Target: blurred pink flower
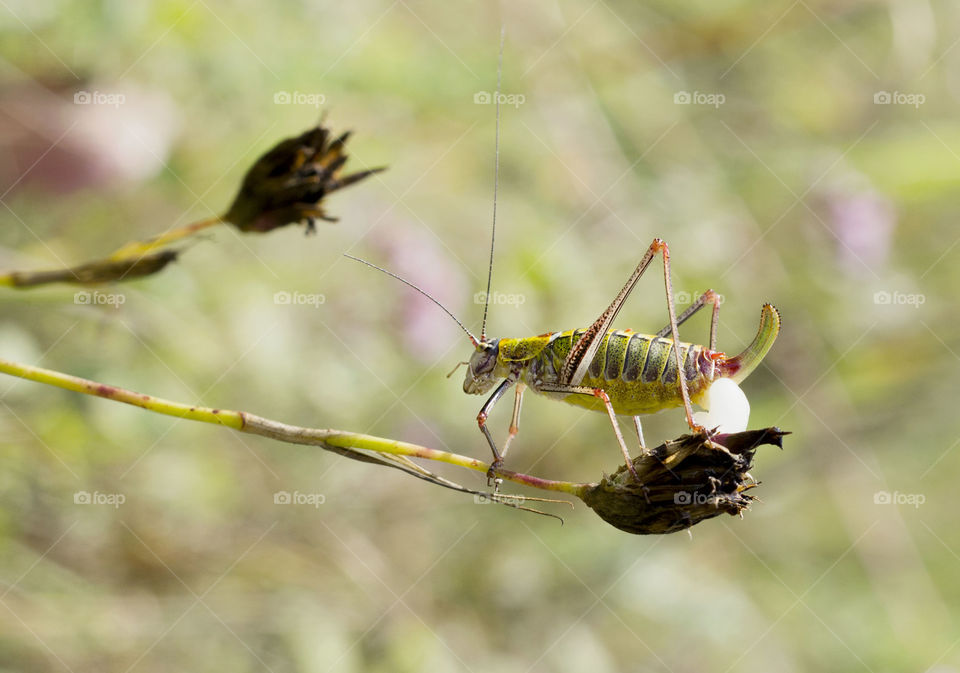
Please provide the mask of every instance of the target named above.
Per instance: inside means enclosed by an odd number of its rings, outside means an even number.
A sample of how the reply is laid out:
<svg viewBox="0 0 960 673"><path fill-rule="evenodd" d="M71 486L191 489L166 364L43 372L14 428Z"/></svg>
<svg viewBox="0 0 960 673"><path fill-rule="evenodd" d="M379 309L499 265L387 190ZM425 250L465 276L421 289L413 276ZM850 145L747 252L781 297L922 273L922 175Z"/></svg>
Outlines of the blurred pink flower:
<svg viewBox="0 0 960 673"><path fill-rule="evenodd" d="M847 273L858 274L869 273L866 267L877 270L886 265L896 224L895 209L890 199L869 185L862 185L863 178L856 180L845 180L828 188L825 198L828 223L838 239L837 252L841 266ZM851 183L858 184L854 188Z"/></svg>
<svg viewBox="0 0 960 673"><path fill-rule="evenodd" d="M56 193L63 193L83 188L102 189L149 178L162 170L179 127L179 115L172 101L163 92L143 90L117 84L69 81L47 82L26 79L0 88L0 192L32 185Z"/></svg>
<svg viewBox="0 0 960 673"><path fill-rule="evenodd" d="M387 268L423 289L454 313L468 326L477 320L482 310L480 306L466 305L465 300L469 292L462 273L435 236L423 231L403 226L399 223L391 235L378 241L378 247L386 260ZM471 347L465 334L443 311L416 292L397 283L384 290L391 293L399 310L395 315L396 327L401 335L406 349L419 362L432 364L446 353L453 342L459 339L463 347L450 353L450 361L469 355Z"/></svg>

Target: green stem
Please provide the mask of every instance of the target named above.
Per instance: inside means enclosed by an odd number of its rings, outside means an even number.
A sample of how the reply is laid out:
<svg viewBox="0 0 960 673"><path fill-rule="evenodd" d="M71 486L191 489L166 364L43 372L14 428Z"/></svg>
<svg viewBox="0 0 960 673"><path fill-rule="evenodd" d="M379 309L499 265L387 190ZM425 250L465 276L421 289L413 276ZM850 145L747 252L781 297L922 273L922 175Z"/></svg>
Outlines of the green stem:
<svg viewBox="0 0 960 673"><path fill-rule="evenodd" d="M214 216L180 227L171 229L164 233L144 241L134 241L123 246L110 255L109 259L114 261L140 257L151 253L171 243L193 235L202 230L226 222L223 216Z"/></svg>
<svg viewBox="0 0 960 673"><path fill-rule="evenodd" d="M219 409L179 403L51 370L18 363L0 358L0 372L21 378L85 394L128 404L156 413L228 427L237 431L262 436L289 443L358 450L437 461L485 473L489 465L482 461L457 454L390 439L339 430L310 428L286 424L242 411ZM500 469L499 475L507 480L539 489L566 493L580 497L588 485L562 481L550 480Z"/></svg>

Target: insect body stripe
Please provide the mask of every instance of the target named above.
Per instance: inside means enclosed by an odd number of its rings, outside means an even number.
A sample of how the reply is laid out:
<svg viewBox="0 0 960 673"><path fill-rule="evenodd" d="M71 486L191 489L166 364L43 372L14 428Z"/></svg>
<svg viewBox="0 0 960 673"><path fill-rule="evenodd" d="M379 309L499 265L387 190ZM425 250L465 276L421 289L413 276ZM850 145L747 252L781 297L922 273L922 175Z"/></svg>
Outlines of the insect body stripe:
<svg viewBox="0 0 960 673"><path fill-rule="evenodd" d="M607 380L615 380L621 377L625 363L625 359L627 351L627 347L630 337L622 332L615 332L609 335L606 350L604 372L604 378Z"/></svg>
<svg viewBox="0 0 960 673"><path fill-rule="evenodd" d="M660 379L668 363L668 358L673 346L672 342L658 338L654 338L651 342L643 369L642 368L640 379L642 383L651 383Z"/></svg>
<svg viewBox="0 0 960 673"><path fill-rule="evenodd" d="M701 349L695 346L691 346L688 350L686 359L684 363L684 368L686 379L690 381L694 380L698 373L698 369L697 362Z"/></svg>
<svg viewBox="0 0 960 673"><path fill-rule="evenodd" d="M604 375L606 356L608 352L609 344L609 338L607 334L601 337L601 343L594 356L589 366L588 371L589 376L595 378L599 378Z"/></svg>
<svg viewBox="0 0 960 673"><path fill-rule="evenodd" d="M624 381L632 382L638 379L646 361L650 346L650 339L641 334L633 334L630 339L627 346L627 350L622 377Z"/></svg>
<svg viewBox="0 0 960 673"><path fill-rule="evenodd" d="M667 365L661 377L661 382L668 384L676 383L678 379L678 372L676 360L672 353L672 346L671 349L671 353L669 357ZM689 349L681 347L681 361L685 363L686 357L689 353Z"/></svg>
<svg viewBox="0 0 960 673"><path fill-rule="evenodd" d="M674 387L678 382L678 370L674 353L675 344L671 339L621 330L616 330L604 335L585 376L595 381L638 383L647 384L658 383ZM536 360L536 374L546 380L551 380L558 375L568 351L584 336L586 329L551 333L547 343ZM713 361L706 355L703 347L682 342L679 346L684 379L689 383L693 382L704 376L711 381L713 377Z"/></svg>

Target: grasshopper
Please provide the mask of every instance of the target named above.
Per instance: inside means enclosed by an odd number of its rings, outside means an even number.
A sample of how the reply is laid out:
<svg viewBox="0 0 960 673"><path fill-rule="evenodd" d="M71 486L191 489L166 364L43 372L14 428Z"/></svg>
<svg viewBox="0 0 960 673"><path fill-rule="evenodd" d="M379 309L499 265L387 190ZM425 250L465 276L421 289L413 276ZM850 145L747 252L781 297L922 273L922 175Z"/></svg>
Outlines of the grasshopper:
<svg viewBox="0 0 960 673"><path fill-rule="evenodd" d="M740 354L731 358L716 349L716 332L719 319L720 296L708 289L678 317L675 312L667 242L656 238L613 301L588 328L544 333L538 336L519 338L488 338L485 330L487 306L480 338L475 337L449 310L421 288L386 270L354 256L350 258L384 272L423 294L453 318L466 334L475 349L467 364L463 392L480 395L493 391L477 415L477 423L494 456L487 477L499 484L497 474L518 431L523 394L527 388L549 398L607 413L628 469L636 477L629 451L617 421L617 415L632 416L641 450L645 449L640 416L683 405L689 429L698 434L706 431L694 421L692 403L701 403L712 381L728 377L738 384L754 371L773 345L781 326L780 314L772 304L763 304L759 329L752 343ZM656 255L662 254L669 323L656 334L644 334L610 327L631 292ZM709 303L713 307L708 347L679 341L678 327ZM513 385L515 390L512 420L501 452L486 423L493 408Z"/></svg>
<svg viewBox="0 0 960 673"><path fill-rule="evenodd" d="M486 293L480 338L476 337L450 310L421 288L391 272L352 255L344 255L387 274L422 294L450 316L467 335L475 351L468 361L463 387L466 394L484 395L494 389L476 417L478 425L494 456L486 476L499 487L501 481L497 474L502 467L506 453L517 434L523 395L527 388L553 399L607 413L630 474L638 478L616 416L632 416L641 451L645 449L640 416L683 405L688 426L696 434L706 430L694 421L692 403L703 403L712 381L728 377L738 384L754 371L770 349L780 331L780 314L772 304L764 304L757 336L741 354L731 358L716 349L716 333L719 320L720 296L708 289L678 317L675 310L668 244L656 237L614 300L588 328L545 333L534 337L514 338L488 338L486 332L495 245L500 127L500 82L502 70L503 36L501 32L496 104L496 129L493 221ZM668 324L654 335L611 329L612 323L639 280L657 255L662 255ZM486 424L493 407L515 385L512 420L501 452ZM679 341L678 327L707 305L713 305L708 347Z"/></svg>

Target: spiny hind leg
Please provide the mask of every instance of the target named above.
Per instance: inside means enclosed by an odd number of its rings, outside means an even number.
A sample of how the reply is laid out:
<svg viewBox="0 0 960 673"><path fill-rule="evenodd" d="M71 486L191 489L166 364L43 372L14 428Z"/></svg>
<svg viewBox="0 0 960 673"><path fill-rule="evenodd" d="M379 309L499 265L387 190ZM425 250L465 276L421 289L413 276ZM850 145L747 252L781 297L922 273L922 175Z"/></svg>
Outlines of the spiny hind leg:
<svg viewBox="0 0 960 673"><path fill-rule="evenodd" d="M709 350L716 350L716 341L720 304L722 301L722 297L711 289L708 289L681 314L677 319L676 323L678 327L694 315L708 303L713 305L709 339ZM656 336L661 338L665 337L671 333L671 326L669 323L659 331Z"/></svg>
<svg viewBox="0 0 960 673"><path fill-rule="evenodd" d="M605 334L629 295L657 253L662 254L665 289L669 320L669 333L675 343L680 343L678 330L670 268L670 255L667 243L659 238L655 238L622 289L607 308L572 347L565 359L560 371L559 384L569 386L579 386L601 345ZM677 375L688 427L696 434L704 430L693 420L693 410L685 376ZM678 374L684 372L680 348L673 348Z"/></svg>
<svg viewBox="0 0 960 673"><path fill-rule="evenodd" d="M661 239L657 238L652 243L650 249L661 253L663 259L664 279L669 320L670 335L676 345L680 343L677 318L675 308L670 267L670 255L667 243ZM675 356L678 375L677 379L679 384L687 422L689 427L694 434L704 433L704 429L693 420L693 410L685 376L682 375L684 368L679 346L672 349ZM714 304L716 316L717 302Z"/></svg>
<svg viewBox="0 0 960 673"><path fill-rule="evenodd" d="M712 304L712 313L709 337L709 348L712 352L716 350L717 331L719 320L719 315L720 305L723 300L721 296L711 289L708 289L681 314L677 319L677 326L682 324L694 315L707 304ZM655 335L658 337L667 337L671 332L671 325L668 324ZM713 433L708 429L701 428L708 436L712 436ZM691 426L695 433L697 432L697 427Z"/></svg>

